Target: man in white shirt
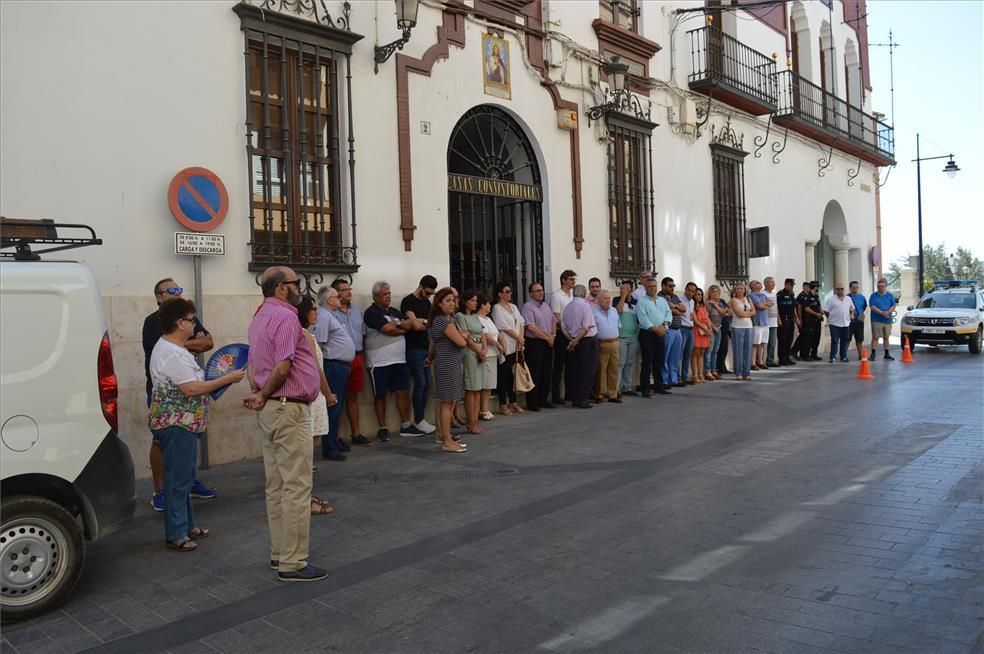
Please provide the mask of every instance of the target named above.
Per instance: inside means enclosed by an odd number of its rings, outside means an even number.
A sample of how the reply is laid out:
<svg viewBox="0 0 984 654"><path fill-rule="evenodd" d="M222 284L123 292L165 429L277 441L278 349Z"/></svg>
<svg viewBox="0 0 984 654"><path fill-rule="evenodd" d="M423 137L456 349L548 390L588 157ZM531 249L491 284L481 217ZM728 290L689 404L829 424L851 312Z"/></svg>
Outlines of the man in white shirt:
<svg viewBox="0 0 984 654"><path fill-rule="evenodd" d="M845 295L843 282L838 282L835 286L833 295L828 298L824 305L823 314L827 316L831 337L829 363L834 363L835 355L839 355L840 362L848 362L848 349L850 342L850 326L854 311L854 301Z"/></svg>
<svg viewBox="0 0 984 654"><path fill-rule="evenodd" d="M693 282L688 282L685 287L685 294L683 298L682 306L685 311L681 315L681 327L680 331L682 338L681 361L680 379L684 382L692 384L690 372L690 361L693 350L694 327L692 318L694 307L694 303L693 299L697 289L697 285Z"/></svg>
<svg viewBox="0 0 984 654"><path fill-rule="evenodd" d="M764 279L764 288L763 292L771 303L768 309L768 320L769 334L767 348L767 367L779 367L779 362L776 356L776 351L778 340L778 313L777 294L775 289L776 285L773 277L769 276Z"/></svg>
<svg viewBox="0 0 984 654"><path fill-rule="evenodd" d="M561 317L564 310L573 300L573 290L577 280L575 272L569 269L563 271L560 276L560 287L552 293L550 300L550 307L556 318L556 334L553 348L554 354L552 376L552 404L564 405L564 398L560 391L561 380L563 379L569 341L561 329ZM569 395L569 391L565 394Z"/></svg>

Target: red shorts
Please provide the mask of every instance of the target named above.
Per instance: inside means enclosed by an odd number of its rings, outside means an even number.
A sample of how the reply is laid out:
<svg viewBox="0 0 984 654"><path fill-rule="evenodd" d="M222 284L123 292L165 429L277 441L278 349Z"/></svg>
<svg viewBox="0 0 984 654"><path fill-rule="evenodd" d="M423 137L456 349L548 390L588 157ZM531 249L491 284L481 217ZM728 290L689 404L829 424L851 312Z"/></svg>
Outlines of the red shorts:
<svg viewBox="0 0 984 654"><path fill-rule="evenodd" d="M346 391L348 395L360 393L364 391L365 381L366 376L363 357L362 353L357 353L352 363Z"/></svg>

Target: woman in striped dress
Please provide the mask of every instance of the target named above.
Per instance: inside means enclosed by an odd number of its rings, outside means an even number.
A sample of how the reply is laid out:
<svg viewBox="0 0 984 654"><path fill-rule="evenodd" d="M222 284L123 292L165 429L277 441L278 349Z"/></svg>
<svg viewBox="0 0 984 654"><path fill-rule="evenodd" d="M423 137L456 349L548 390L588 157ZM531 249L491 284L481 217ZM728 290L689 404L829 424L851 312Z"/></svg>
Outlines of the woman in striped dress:
<svg viewBox="0 0 984 654"><path fill-rule="evenodd" d="M440 403L438 426L442 441L442 451L452 453L463 453L467 445L452 440L451 427L451 417L453 405L464 397L463 350L467 345L467 338L460 331L453 317L458 306L451 288L442 288L435 296L428 320L428 333L432 343L432 367L434 378L434 396Z"/></svg>

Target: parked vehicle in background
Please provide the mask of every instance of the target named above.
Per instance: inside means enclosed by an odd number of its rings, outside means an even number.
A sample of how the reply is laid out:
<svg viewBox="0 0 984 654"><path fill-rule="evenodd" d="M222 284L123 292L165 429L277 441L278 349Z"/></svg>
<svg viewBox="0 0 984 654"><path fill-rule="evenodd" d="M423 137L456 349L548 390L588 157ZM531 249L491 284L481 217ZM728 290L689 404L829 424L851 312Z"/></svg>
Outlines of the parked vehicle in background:
<svg viewBox="0 0 984 654"><path fill-rule="evenodd" d="M55 607L69 595L80 578L85 559L85 540L93 541L112 533L133 516L136 500L133 462L128 448L117 435L117 384L101 296L91 269L80 262L41 260L39 254L102 243L88 226L0 218L0 469L2 504L0 522L0 613L3 623L33 617ZM62 236L82 230L82 237Z"/></svg>
<svg viewBox="0 0 984 654"><path fill-rule="evenodd" d="M972 281L937 281L933 290L923 296L917 305L908 307L908 312L903 318L901 324L901 335L908 338L912 348L918 343L930 345L950 344L955 345L966 344L972 354L980 354L984 332L984 292Z"/></svg>

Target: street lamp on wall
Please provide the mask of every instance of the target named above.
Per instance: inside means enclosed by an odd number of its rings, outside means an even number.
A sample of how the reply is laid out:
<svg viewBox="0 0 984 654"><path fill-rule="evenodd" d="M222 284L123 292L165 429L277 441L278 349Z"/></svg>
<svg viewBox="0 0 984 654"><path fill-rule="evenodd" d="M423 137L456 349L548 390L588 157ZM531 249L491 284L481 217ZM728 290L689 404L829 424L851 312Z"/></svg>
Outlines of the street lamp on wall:
<svg viewBox="0 0 984 654"><path fill-rule="evenodd" d="M638 98L627 89L627 74L629 70L629 65L621 60L618 55L612 55L610 59L602 65L602 69L605 73L609 83L609 87L605 94L605 102L588 109L586 113L589 121L598 120L612 112L633 113L637 118L649 121L652 113L649 109L644 110Z"/></svg>
<svg viewBox="0 0 984 654"><path fill-rule="evenodd" d="M917 148L916 157L913 161L917 164L917 212L918 234L918 263L919 283L917 301L924 291L924 259L922 229L921 184L921 170L920 165L921 161L935 160L947 158L948 162L942 171L951 179L960 170L954 160L953 154L943 155L924 158L920 157L920 142L919 135L917 132L916 144Z"/></svg>
<svg viewBox="0 0 984 654"><path fill-rule="evenodd" d="M397 26L402 32L402 37L388 44L374 47L374 73L378 73L379 64L384 63L398 50L402 50L403 46L409 41L412 28L416 26L419 7L419 0L395 0L397 22Z"/></svg>

